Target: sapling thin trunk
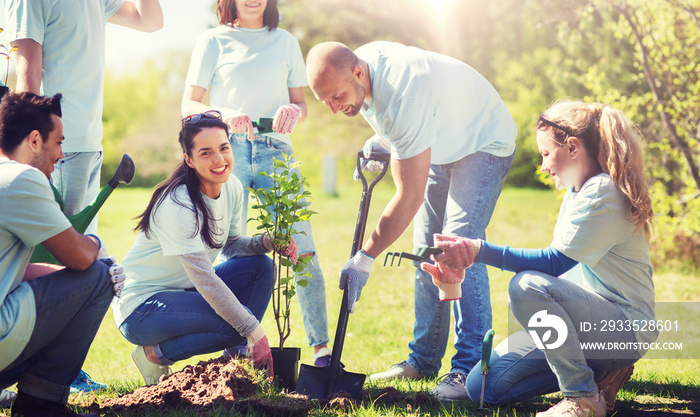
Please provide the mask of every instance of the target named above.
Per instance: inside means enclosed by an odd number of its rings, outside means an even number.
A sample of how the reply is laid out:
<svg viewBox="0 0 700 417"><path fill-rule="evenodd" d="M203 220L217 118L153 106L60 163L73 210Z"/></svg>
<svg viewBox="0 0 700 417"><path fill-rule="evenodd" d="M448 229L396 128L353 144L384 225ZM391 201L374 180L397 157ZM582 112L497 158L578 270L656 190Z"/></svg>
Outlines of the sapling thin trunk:
<svg viewBox="0 0 700 417"><path fill-rule="evenodd" d="M291 301L295 294L297 285L304 287L309 283L304 277L311 275L305 270L309 261L309 257L299 258L295 265L282 254L296 232L294 228L295 224L301 221L307 221L314 212L307 209L309 203L305 200L310 197L309 191L302 191L305 180L299 173L294 171L301 163L291 161L291 156L285 154L285 161L274 160L275 172L271 173L263 172L259 174L272 179L273 185L270 189L248 189L255 198L257 203L252 207L259 211L259 216L248 220L258 220L260 224L257 229L265 232L270 238L273 248L273 268L276 274L276 283L273 289L272 297L273 311L280 340L279 347L283 349L284 343L291 333L290 311Z"/></svg>

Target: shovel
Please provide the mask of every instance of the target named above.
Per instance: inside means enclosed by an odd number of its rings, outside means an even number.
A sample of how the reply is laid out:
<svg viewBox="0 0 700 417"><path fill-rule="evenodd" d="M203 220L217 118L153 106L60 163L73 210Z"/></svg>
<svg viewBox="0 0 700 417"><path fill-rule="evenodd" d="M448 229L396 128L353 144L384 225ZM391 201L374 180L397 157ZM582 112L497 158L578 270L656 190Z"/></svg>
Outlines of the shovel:
<svg viewBox="0 0 700 417"><path fill-rule="evenodd" d="M84 233L87 228L111 193L121 183L129 184L133 178L135 171L134 163L132 159L128 154L124 154L120 163L114 175L102 189L95 199L86 207L80 212L67 217L75 229L80 233ZM43 245L37 245L32 255L31 260L32 263L40 262L58 264L59 262L45 249ZM62 197L52 185L54 196L62 211L64 208L64 203Z"/></svg>
<svg viewBox="0 0 700 417"><path fill-rule="evenodd" d="M348 288L343 289L343 295L330 363L328 367L321 368L305 364L301 364L299 376L296 387L297 392L308 396L313 399L325 399L340 391L345 391L355 399L359 399L366 375L345 371L340 361L349 316L348 305ZM363 184L363 190L351 253L351 258L359 251L362 245L372 191L374 187L385 175L389 165L390 155L386 153L374 153L365 159L383 162L384 167L380 174L368 185L361 168L361 158L365 158L361 149L357 156L357 169Z"/></svg>

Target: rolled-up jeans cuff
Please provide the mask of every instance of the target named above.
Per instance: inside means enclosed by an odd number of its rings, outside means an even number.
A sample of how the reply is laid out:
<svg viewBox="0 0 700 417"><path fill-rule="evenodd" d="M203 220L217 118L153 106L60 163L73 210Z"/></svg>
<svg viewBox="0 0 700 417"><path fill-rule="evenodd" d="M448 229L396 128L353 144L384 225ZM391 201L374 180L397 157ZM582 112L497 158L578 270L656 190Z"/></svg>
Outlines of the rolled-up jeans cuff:
<svg viewBox="0 0 700 417"><path fill-rule="evenodd" d="M61 404L66 404L70 393L70 386L60 385L30 374L24 373L19 379L17 387L18 391L20 391L37 398L48 401Z"/></svg>
<svg viewBox="0 0 700 417"><path fill-rule="evenodd" d="M161 349L159 344L155 344L153 345L154 351L161 365L165 365L169 366L174 364L175 362L168 359L164 354Z"/></svg>

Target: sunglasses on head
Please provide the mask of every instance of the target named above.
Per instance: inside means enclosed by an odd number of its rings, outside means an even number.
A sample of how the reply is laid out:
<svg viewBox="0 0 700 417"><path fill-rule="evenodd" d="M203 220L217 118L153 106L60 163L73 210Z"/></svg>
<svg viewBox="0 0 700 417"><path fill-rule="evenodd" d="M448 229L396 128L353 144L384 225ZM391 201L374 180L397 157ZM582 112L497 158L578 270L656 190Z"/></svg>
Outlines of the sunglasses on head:
<svg viewBox="0 0 700 417"><path fill-rule="evenodd" d="M543 115L540 115L537 125L539 126L541 122L542 123L560 130L567 134L569 136L575 136L572 131L567 128L566 128L546 119Z"/></svg>
<svg viewBox="0 0 700 417"><path fill-rule="evenodd" d="M222 118L221 113L216 110L210 110L205 112L191 115L187 116L182 119L182 125L183 129L186 125L196 125L200 120L205 119L217 119L221 120Z"/></svg>

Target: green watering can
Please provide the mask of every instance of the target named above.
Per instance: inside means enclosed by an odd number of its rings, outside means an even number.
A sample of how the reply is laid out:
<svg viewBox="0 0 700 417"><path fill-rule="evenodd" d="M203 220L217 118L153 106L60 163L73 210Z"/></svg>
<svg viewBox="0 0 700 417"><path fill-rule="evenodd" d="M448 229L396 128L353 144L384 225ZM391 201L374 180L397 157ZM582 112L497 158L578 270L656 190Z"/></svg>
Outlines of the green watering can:
<svg viewBox="0 0 700 417"><path fill-rule="evenodd" d="M124 154L120 163L114 175L102 189L96 198L84 209L78 213L67 217L75 229L83 234L98 212L106 200L117 186L122 183L129 184L132 180L134 176L135 170L134 162L128 154ZM34 263L41 262L46 263L59 264L59 262L47 251L43 245L37 245L32 255L30 262ZM64 202L58 191L51 184L54 194L54 196L62 211L64 210Z"/></svg>

